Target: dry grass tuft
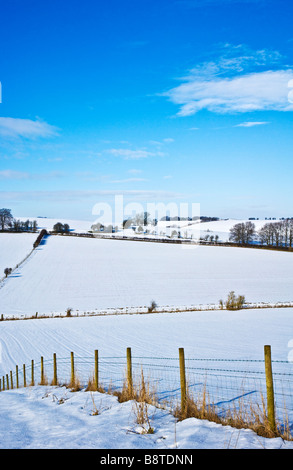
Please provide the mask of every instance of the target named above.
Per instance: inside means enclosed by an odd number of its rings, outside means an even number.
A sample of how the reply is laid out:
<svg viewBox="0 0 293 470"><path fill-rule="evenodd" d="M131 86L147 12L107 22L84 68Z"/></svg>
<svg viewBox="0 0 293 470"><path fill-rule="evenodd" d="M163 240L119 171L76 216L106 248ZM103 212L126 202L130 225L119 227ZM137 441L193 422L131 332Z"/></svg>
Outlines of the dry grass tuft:
<svg viewBox="0 0 293 470"><path fill-rule="evenodd" d="M39 385L43 386L47 386L48 384L49 383L46 375L44 375L44 377L40 380Z"/></svg>
<svg viewBox="0 0 293 470"><path fill-rule="evenodd" d="M77 392L81 390L82 388L79 378L76 375L73 380L73 381L71 380L68 384L64 384L66 388L68 388L73 392Z"/></svg>
<svg viewBox="0 0 293 470"><path fill-rule="evenodd" d="M122 391L115 392L113 393L117 396L120 403L131 400L135 400L138 402L144 402L150 404L156 404L156 393L154 389L151 389L150 383L145 381L144 375L141 369L141 374L140 381L135 384L129 384L127 378L125 378L123 384Z"/></svg>
<svg viewBox="0 0 293 470"><path fill-rule="evenodd" d="M90 377L88 381L87 387L86 387L85 391L89 391L91 392L96 391L102 393L106 393L106 391L104 387L100 384L96 387L94 378L92 377Z"/></svg>
<svg viewBox="0 0 293 470"><path fill-rule="evenodd" d="M275 430L272 430L267 416L264 397L261 394L261 405L250 403L245 406L243 398L240 399L229 408L222 410L218 410L217 406L208 402L208 397L206 391L206 386L204 386L201 395L195 398L188 392L187 393L185 409L181 409L181 406L175 407L173 414L180 421L189 418L205 419L225 426L228 425L237 429L250 429L261 437L270 438L280 437L286 440L293 440L293 437L290 431L289 425L286 419L283 424L277 423Z"/></svg>

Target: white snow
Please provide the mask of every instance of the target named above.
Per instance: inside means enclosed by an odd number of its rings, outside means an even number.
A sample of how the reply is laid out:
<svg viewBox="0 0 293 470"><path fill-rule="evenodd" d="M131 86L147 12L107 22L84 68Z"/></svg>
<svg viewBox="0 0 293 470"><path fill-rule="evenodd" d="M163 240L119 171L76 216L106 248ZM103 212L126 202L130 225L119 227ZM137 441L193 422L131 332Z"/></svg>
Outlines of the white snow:
<svg viewBox="0 0 293 470"><path fill-rule="evenodd" d="M140 307L149 305L153 298L159 306L176 306L218 304L220 299L226 299L229 292L233 290L239 295L245 295L247 302L292 302L293 264L293 253L241 248L198 246L193 249L187 249L180 245L145 242L140 242L58 236L49 236L44 245L38 247L29 259L9 277L4 281L0 290L1 312L5 315L31 315L37 313L64 312L68 308L82 312L113 308Z"/></svg>
<svg viewBox="0 0 293 470"><path fill-rule="evenodd" d="M0 233L0 279L4 274L4 269L8 267L13 269L16 265L22 261L30 252L33 248L33 244L35 241L38 235L37 233Z"/></svg>
<svg viewBox="0 0 293 470"><path fill-rule="evenodd" d="M166 234L170 236L173 230L180 231L182 237L188 237L192 236L196 240L199 236L203 237L206 235L218 235L220 241L224 242L229 241L230 230L235 224L248 222L250 219L221 219L217 221L205 222L200 223L197 221L158 221L157 226L152 225L144 226L143 228L148 230L150 234L154 233L158 236ZM36 220L38 225L38 230L45 229L51 232L55 224L59 222L63 224L68 224L71 232L80 233L86 233L91 231L91 227L96 221L61 218L31 217L15 217L18 219L23 221L30 220ZM123 230L121 226L116 235L122 235L128 237L139 236L139 233L131 228ZM255 225L257 232L264 224L269 223L278 222L278 220L269 220L262 219L258 220L251 220ZM140 236L153 236L155 235L146 235L144 234Z"/></svg>
<svg viewBox="0 0 293 470"><path fill-rule="evenodd" d="M188 221L168 221L170 222L162 221L158 221L158 231L164 231L169 226L172 233L173 230L179 229L182 237L187 237L193 236L194 239L197 239L199 235L203 238L207 235L219 236L219 241L228 242L230 234L230 229L236 224L241 223L252 222L255 226L256 231L260 230L266 223L271 223L279 221L277 220L268 220L262 219L258 220L240 219L227 219L225 220L221 219L217 221L206 222Z"/></svg>
<svg viewBox="0 0 293 470"><path fill-rule="evenodd" d="M94 222L80 220L63 218L59 218L35 217L15 217L21 221L32 220L37 220L38 230L45 229L49 231L52 231L55 224L57 223L68 224L72 232L83 233L87 232L91 230L91 226Z"/></svg>
<svg viewBox="0 0 293 470"><path fill-rule="evenodd" d="M0 322L0 378L18 366L35 361L38 375L40 356L45 358L45 369L51 368L52 354L57 353L59 375L69 381L70 351L75 353L77 370L85 383L92 371L94 350L98 348L101 361L101 378L116 381L122 379L126 347L131 347L134 361L143 363L164 358L163 365L169 366L167 359L178 361L178 347L184 347L187 361L195 359L212 359L262 361L264 344L271 344L273 360L286 363L286 374L292 375L292 322L293 308L249 309L237 311L211 311L122 315L82 316L84 312L97 312L104 309L133 312L153 299L161 306L181 306L217 303L232 290L245 296L249 302L292 302L293 262L291 253L252 249L204 246L186 250L180 245L54 236L49 236L14 273L0 284L0 314L18 316L56 312L64 312L70 306L81 316L69 318L54 318ZM150 408L151 424L154 428L154 434L141 434L141 428L135 423L134 402L119 404L115 397L104 394L84 392L73 393L64 388L38 386L0 392L0 448L96 448L111 449L276 448L293 448L293 444L279 439L262 439L249 430L239 430L192 418L176 424L172 415L166 410ZM0 262L13 261L15 265L29 253L37 234L0 234ZM162 386L168 385L171 377L165 368L160 377ZM292 397L290 392L289 417L293 415ZM100 412L93 416L95 404ZM175 386L178 390L178 378L174 377ZM278 404L284 397L277 395ZM212 367L204 361L202 367Z"/></svg>
<svg viewBox="0 0 293 470"><path fill-rule="evenodd" d="M70 352L74 351L77 376L80 378L82 384L86 384L94 369L94 350L99 349L100 377L101 383L105 385L121 386L125 370L126 347L132 347L133 369L138 375L143 364L145 376L155 380L165 392L161 397L178 396L172 392L179 389L179 372L174 366L178 366L178 347L184 347L189 378L202 390L202 383L211 368L230 369L233 376L233 370L264 372L264 364L253 361L263 361L264 344L271 344L275 372L280 371L278 361L283 361L285 377L276 377L275 386L277 391L283 392L276 395L279 417L282 422L286 388L291 392L292 382L288 387L287 374L292 375L292 322L293 308L286 309L246 310L235 312L224 311L220 312L213 311L165 314L59 318L1 322L1 353L0 378L19 365L21 383L22 364L27 364L27 382L30 375L29 368L32 358L35 362L35 379L37 384L40 376L40 359L43 355L45 362L45 373L50 381L52 377L52 361L53 353L57 353L58 376L62 384L70 379ZM232 378L228 378L226 372L221 379L221 372L216 372L217 398L224 396L234 400L244 390L243 373L238 383ZM292 397L290 393L286 404L289 418L293 417ZM252 383L251 398L257 397L254 391L260 377ZM0 395L0 404L4 398L10 392L6 391ZM221 359L220 365L206 359ZM192 363L192 359L201 359L200 364ZM212 434L204 445L211 445ZM197 366L201 367L198 372L191 369ZM7 403L7 410L13 409ZM222 446L221 439L217 445ZM234 429L234 437L238 433ZM238 359L245 362L237 363ZM259 445L255 442L250 445Z"/></svg>
<svg viewBox="0 0 293 470"><path fill-rule="evenodd" d="M293 340L292 329L293 308L275 309L252 309L236 311L209 311L166 314L162 313L129 315L61 318L33 319L1 322L0 338L1 348L0 377L9 370L14 368L16 364L29 363L32 358L39 362L41 356L50 360L54 352L60 357L70 357L70 351L74 351L77 356L93 356L94 349L99 349L102 356L124 356L127 347L132 347L134 356L177 357L178 347L185 347L186 357L205 358L263 359L263 345L268 344L272 345L272 359L286 361L293 346L289 347L289 342Z"/></svg>
<svg viewBox="0 0 293 470"><path fill-rule="evenodd" d="M159 449L163 451L177 449L293 449L293 443L278 438L272 439L266 439L258 436L250 430L240 429L240 430L206 421L192 418L176 423L174 417L166 411L152 406L147 407L153 434L146 434L142 432L150 426L138 426L137 421L134 402L130 401L119 404L116 397L96 392L72 392L64 388L38 386L2 392L0 398L0 425L1 449L155 449Z"/></svg>

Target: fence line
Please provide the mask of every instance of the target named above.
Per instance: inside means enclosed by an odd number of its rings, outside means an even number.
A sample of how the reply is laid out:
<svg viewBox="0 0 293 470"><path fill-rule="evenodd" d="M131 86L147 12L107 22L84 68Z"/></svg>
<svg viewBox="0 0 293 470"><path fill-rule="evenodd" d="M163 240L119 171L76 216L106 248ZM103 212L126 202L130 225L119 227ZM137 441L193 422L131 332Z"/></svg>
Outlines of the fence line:
<svg viewBox="0 0 293 470"><path fill-rule="evenodd" d="M264 360L229 359L219 358L184 358L184 348L179 348L179 357L132 356L131 348L127 348L125 356L101 356L98 350L94 351L92 356L76 356L72 351L69 357L57 357L55 353L51 359L45 359L41 357L39 362L32 360L30 365L16 366L14 371L0 377L0 391L35 385L58 384L73 387L77 379L81 387L86 388L90 379L95 390L101 386L106 390L114 392L121 391L126 384L128 390L132 390L140 380L142 371L151 388L155 390L157 403L173 408L180 405L182 410L186 405L187 395L198 397L205 391L207 402L217 410L218 415L223 415L232 407L242 407L248 411L252 404L262 408L265 398L266 413L271 429L275 430L276 420L281 421L285 415L290 427L293 428L293 364L286 361L272 360L270 346L264 346Z"/></svg>

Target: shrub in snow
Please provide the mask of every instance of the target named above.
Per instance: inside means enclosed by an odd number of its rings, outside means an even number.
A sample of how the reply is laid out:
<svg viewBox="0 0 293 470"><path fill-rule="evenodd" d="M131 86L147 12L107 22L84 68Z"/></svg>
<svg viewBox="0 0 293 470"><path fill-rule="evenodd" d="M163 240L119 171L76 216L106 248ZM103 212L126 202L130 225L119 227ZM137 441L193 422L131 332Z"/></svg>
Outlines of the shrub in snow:
<svg viewBox="0 0 293 470"><path fill-rule="evenodd" d="M242 308L243 308L245 301L245 297L240 295L237 298L234 291L231 291L228 296L227 300L225 304L227 310L238 310ZM221 302L220 300L220 304L221 306Z"/></svg>
<svg viewBox="0 0 293 470"><path fill-rule="evenodd" d="M12 270L12 268L5 268L4 271L4 273L6 277L11 274Z"/></svg>
<svg viewBox="0 0 293 470"><path fill-rule="evenodd" d="M155 301L153 299L149 307L148 308L148 313L150 313L154 311L157 307L157 305Z"/></svg>

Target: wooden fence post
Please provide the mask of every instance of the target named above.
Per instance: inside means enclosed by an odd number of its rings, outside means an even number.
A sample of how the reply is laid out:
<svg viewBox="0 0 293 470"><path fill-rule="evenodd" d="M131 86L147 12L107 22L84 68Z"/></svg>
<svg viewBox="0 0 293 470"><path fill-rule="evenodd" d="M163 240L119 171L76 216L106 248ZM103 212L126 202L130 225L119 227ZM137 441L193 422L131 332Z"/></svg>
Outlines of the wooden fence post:
<svg viewBox="0 0 293 470"><path fill-rule="evenodd" d="M131 395L132 397L133 393L133 389L132 370L132 363L131 348L127 348L127 377L128 391Z"/></svg>
<svg viewBox="0 0 293 470"><path fill-rule="evenodd" d="M8 374L6 374L6 387L8 391L9 389L9 381Z"/></svg>
<svg viewBox="0 0 293 470"><path fill-rule="evenodd" d="M54 353L53 356L53 380L52 385L57 385L57 362L56 353Z"/></svg>
<svg viewBox="0 0 293 470"><path fill-rule="evenodd" d="M31 384L29 385L33 386L35 385L34 378L34 360L31 360Z"/></svg>
<svg viewBox="0 0 293 470"><path fill-rule="evenodd" d="M98 350L95 350L95 373L94 377L95 385L95 389L98 390L99 384L99 377L98 360Z"/></svg>
<svg viewBox="0 0 293 470"><path fill-rule="evenodd" d="M269 424L272 431L275 432L276 423L275 422L275 410L274 395L273 376L272 372L271 353L271 346L268 345L264 346L265 366L266 380L267 398L267 411Z"/></svg>
<svg viewBox="0 0 293 470"><path fill-rule="evenodd" d="M19 386L19 382L18 369L18 365L16 365L16 387L18 390Z"/></svg>
<svg viewBox="0 0 293 470"><path fill-rule="evenodd" d="M186 380L185 365L185 361L184 348L179 348L179 356L180 376L181 397L181 413L184 413L186 410L186 400L187 396L186 389Z"/></svg>
<svg viewBox="0 0 293 470"><path fill-rule="evenodd" d="M71 386L74 387L75 383L75 378L74 361L74 354L75 353L71 352Z"/></svg>
<svg viewBox="0 0 293 470"><path fill-rule="evenodd" d="M44 377L44 365L43 356L41 356L41 376L40 385L44 385L45 384Z"/></svg>
<svg viewBox="0 0 293 470"><path fill-rule="evenodd" d="M26 367L24 363L23 366L23 386L26 387Z"/></svg>
<svg viewBox="0 0 293 470"><path fill-rule="evenodd" d="M10 371L10 379L11 389L15 388L13 386L13 380L12 371Z"/></svg>
<svg viewBox="0 0 293 470"><path fill-rule="evenodd" d="M2 384L3 392L5 389L5 378L6 377L2 376Z"/></svg>

